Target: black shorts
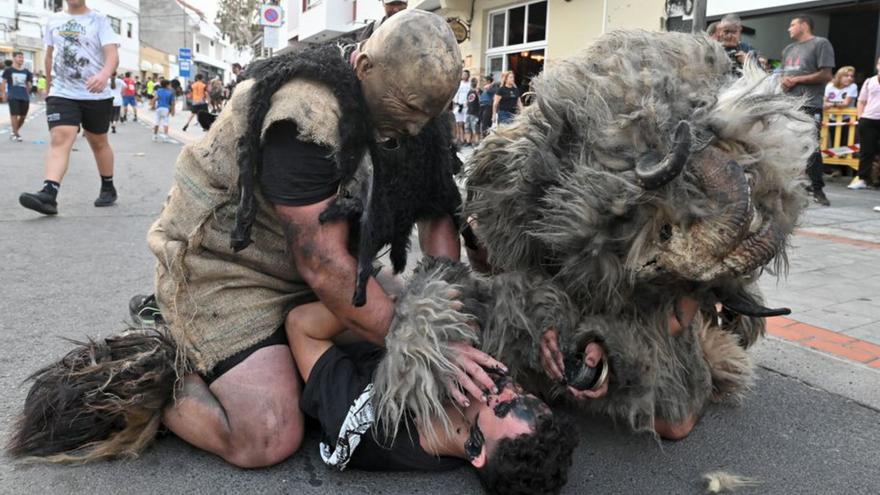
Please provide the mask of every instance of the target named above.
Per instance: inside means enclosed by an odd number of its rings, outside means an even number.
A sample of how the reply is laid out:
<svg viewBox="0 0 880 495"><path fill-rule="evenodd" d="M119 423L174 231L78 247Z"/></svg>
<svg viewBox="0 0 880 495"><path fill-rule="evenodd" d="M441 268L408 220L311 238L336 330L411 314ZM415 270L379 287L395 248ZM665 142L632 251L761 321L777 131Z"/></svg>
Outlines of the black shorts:
<svg viewBox="0 0 880 495"><path fill-rule="evenodd" d="M8 102L9 107L10 115L21 116L26 116L28 112L29 108L29 100L10 99Z"/></svg>
<svg viewBox="0 0 880 495"><path fill-rule="evenodd" d="M284 325L281 325L276 331L267 338L221 361L214 366L210 373L202 375L203 378L208 385L249 357L250 355L263 348L275 345L288 345L288 341Z"/></svg>
<svg viewBox="0 0 880 495"><path fill-rule="evenodd" d="M77 100L53 96L46 99L46 108L47 120L49 129L61 125L81 126L87 131L93 134L104 134L108 132L113 106L113 99L95 100Z"/></svg>
<svg viewBox="0 0 880 495"><path fill-rule="evenodd" d="M197 103L191 105L191 110L193 113L197 113L201 111L208 111L208 104L206 103Z"/></svg>
<svg viewBox="0 0 880 495"><path fill-rule="evenodd" d="M116 122L119 121L120 117L121 106L114 106L112 107L111 120L112 122Z"/></svg>

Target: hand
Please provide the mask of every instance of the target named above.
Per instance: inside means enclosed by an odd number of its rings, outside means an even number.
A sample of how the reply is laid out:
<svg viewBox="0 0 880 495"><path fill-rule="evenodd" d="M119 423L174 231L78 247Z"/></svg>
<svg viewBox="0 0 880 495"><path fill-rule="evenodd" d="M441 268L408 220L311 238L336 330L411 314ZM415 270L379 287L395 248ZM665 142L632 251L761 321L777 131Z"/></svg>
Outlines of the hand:
<svg viewBox="0 0 880 495"><path fill-rule="evenodd" d="M739 64L744 64L747 56L747 53L742 51L738 51L735 53L735 57Z"/></svg>
<svg viewBox="0 0 880 495"><path fill-rule="evenodd" d="M602 383L597 385L593 390L578 390L572 387L566 387L576 400L596 399L607 395L609 384L610 375L607 375ZM591 342L586 347L584 353L584 358L585 364L589 367L594 368L600 365L605 358L605 353L601 345L595 342Z"/></svg>
<svg viewBox="0 0 880 495"><path fill-rule="evenodd" d="M688 297L683 297L677 302L673 312L668 318L669 333L674 336L678 335L682 330L690 325L699 308L699 302L692 298Z"/></svg>
<svg viewBox="0 0 880 495"><path fill-rule="evenodd" d="M89 78L85 85L89 91L93 93L98 93L102 92L105 88L107 84L109 76L104 76L103 73L99 73Z"/></svg>
<svg viewBox="0 0 880 495"><path fill-rule="evenodd" d="M539 357L543 368L546 374L552 379L560 382L564 380L564 364L562 355L558 347L558 332L554 327L550 327L544 333L541 338Z"/></svg>
<svg viewBox="0 0 880 495"><path fill-rule="evenodd" d="M795 76L789 76L783 78L781 82L782 87L786 91L790 90L798 84L797 80Z"/></svg>
<svg viewBox="0 0 880 495"><path fill-rule="evenodd" d="M454 360L459 369L453 382L447 384L447 390L455 401L463 407L468 407L470 403L463 391L470 395L477 400L486 401L487 395L498 393L497 387L491 377L486 373L484 368L506 374L508 370L506 366L485 353L475 348L471 344L464 342L455 342L450 346L457 351Z"/></svg>
<svg viewBox="0 0 880 495"><path fill-rule="evenodd" d="M565 370L563 357L558 347L558 331L552 327L545 331L541 339L540 360L545 372L550 378L562 382ZM600 398L607 394L609 377L606 377L605 381L594 390L581 391L569 386L567 388L569 392L575 399L579 400ZM593 342L585 346L584 359L587 366L596 368L605 358L605 354L600 344Z"/></svg>

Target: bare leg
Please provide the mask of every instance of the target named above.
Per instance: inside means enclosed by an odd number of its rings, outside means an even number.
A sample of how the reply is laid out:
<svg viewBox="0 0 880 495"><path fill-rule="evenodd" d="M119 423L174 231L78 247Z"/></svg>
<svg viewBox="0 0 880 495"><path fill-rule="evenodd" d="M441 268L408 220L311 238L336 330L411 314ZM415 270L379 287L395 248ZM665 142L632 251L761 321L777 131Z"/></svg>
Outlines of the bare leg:
<svg viewBox="0 0 880 495"><path fill-rule="evenodd" d="M100 175L105 177L114 175L114 156L112 148L109 143L108 137L106 133L102 134L94 134L85 130L85 136L92 150L96 160L98 170Z"/></svg>
<svg viewBox="0 0 880 495"><path fill-rule="evenodd" d="M22 123L23 119L21 116L15 115L11 115L10 117L11 131L13 135L17 135Z"/></svg>
<svg viewBox="0 0 880 495"><path fill-rule="evenodd" d="M78 130L78 126L60 125L50 129L50 146L47 156L45 166L45 179L61 183L68 168L70 151L77 135Z"/></svg>
<svg viewBox="0 0 880 495"><path fill-rule="evenodd" d="M299 378L289 347L285 345L276 345L260 349L216 380L208 387L200 376L193 374L185 376L183 390L178 394L176 403L165 410L163 420L166 426L188 443L217 455L234 465L245 468L263 467L279 463L297 451L303 439L304 421L298 403L301 392Z"/></svg>

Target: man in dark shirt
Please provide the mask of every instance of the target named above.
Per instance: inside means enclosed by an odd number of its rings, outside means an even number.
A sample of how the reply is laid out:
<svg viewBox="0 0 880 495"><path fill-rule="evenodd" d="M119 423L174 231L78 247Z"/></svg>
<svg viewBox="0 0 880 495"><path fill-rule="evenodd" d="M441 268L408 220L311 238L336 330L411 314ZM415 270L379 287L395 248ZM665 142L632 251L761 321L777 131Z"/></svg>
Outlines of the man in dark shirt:
<svg viewBox="0 0 880 495"><path fill-rule="evenodd" d="M493 102L498 86L494 81L494 77L490 74L484 77L483 88L479 98L480 110L480 125L482 137L485 137L491 127L493 118Z"/></svg>
<svg viewBox="0 0 880 495"><path fill-rule="evenodd" d="M404 417L404 425L377 424L373 411L373 373L384 352L379 346L366 342L335 346L332 340L346 329L339 320L321 304L306 304L293 309L289 314L285 325L295 362L306 384L299 403L304 413L320 422L322 430L321 455L325 463L340 470L349 467L367 470L415 470L434 471L454 469L468 462L475 468L485 488L491 493L557 493L565 483L575 441L567 423L559 420L544 402L524 391L504 375L493 374L496 389L487 395L473 396L464 408L451 404L446 405L446 414L452 424L445 426L438 417L431 421L431 431L422 431L410 417Z"/></svg>
<svg viewBox="0 0 880 495"><path fill-rule="evenodd" d="M832 79L832 69L835 64L833 47L827 39L813 35L813 19L806 15L798 15L791 20L788 32L793 42L783 50L783 77L781 83L783 89L793 96L804 96L806 100L803 110L815 120L818 135L821 121L825 85ZM822 162L821 155L817 148L809 159L806 170L811 182L809 190L816 202L825 206L831 205L823 191Z"/></svg>
<svg viewBox="0 0 880 495"><path fill-rule="evenodd" d="M2 83L0 87L5 95L9 105L11 129L10 139L15 142L22 142L19 131L23 125L29 109L29 96L33 81L33 75L29 70L23 67L24 59L22 52L14 52L13 57L13 64L2 72Z"/></svg>

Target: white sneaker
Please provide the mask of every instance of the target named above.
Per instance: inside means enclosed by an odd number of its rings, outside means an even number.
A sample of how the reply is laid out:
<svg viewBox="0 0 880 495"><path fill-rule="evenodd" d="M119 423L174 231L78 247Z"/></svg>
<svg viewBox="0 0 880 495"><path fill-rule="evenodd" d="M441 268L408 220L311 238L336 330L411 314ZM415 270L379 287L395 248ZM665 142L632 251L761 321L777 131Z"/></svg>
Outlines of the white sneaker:
<svg viewBox="0 0 880 495"><path fill-rule="evenodd" d="M857 177L847 186L848 189L855 190L866 189L867 185L865 181Z"/></svg>
<svg viewBox="0 0 880 495"><path fill-rule="evenodd" d="M880 212L880 206L876 206L872 209L876 212Z"/></svg>
<svg viewBox="0 0 880 495"><path fill-rule="evenodd" d="M167 135L165 134L161 134L160 137L161 142L165 143L169 142L169 139Z"/></svg>
<svg viewBox="0 0 880 495"><path fill-rule="evenodd" d="M17 142L22 142L23 140L23 138L19 135L15 135L14 137L14 141Z"/></svg>
<svg viewBox="0 0 880 495"><path fill-rule="evenodd" d="M159 140L159 136L157 134L153 134L152 139L153 142L158 142Z"/></svg>

